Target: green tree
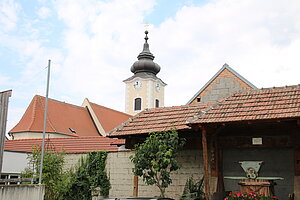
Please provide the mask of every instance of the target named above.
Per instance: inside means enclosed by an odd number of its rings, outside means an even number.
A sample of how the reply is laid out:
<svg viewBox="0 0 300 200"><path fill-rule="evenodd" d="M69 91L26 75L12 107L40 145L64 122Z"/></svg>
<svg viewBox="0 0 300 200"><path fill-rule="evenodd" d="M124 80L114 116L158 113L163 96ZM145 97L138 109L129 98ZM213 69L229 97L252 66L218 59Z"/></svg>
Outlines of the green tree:
<svg viewBox="0 0 300 200"><path fill-rule="evenodd" d="M165 190L172 182L170 175L171 172L179 169L180 167L176 160L179 150L184 146L185 140L179 137L176 130L171 130L169 131L150 133L150 136L146 139L144 143L136 145L136 151L135 155L131 156L130 158L134 165L133 172L136 175L142 177L144 182L149 185L155 185L159 188L161 197L165 197Z"/></svg>
<svg viewBox="0 0 300 200"><path fill-rule="evenodd" d="M65 178L63 171L64 157L64 153L59 153L57 152L53 149L49 149L45 151L44 155L42 180L42 184L45 184L45 200L49 200L58 199L61 192L64 188L62 187L65 183L64 184ZM24 177L37 177L39 176L41 156L41 147L39 146L33 146L33 150L32 154L29 154L27 159L29 160L30 166L30 167L25 169L21 176Z"/></svg>

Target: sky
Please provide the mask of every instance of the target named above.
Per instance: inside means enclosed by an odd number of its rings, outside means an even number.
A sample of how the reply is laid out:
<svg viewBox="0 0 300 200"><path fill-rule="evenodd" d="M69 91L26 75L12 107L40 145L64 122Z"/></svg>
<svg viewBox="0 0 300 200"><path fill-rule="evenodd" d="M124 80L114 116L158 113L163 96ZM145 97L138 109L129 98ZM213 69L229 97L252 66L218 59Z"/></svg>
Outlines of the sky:
<svg viewBox="0 0 300 200"><path fill-rule="evenodd" d="M161 66L161 71L157 76L168 84L165 89L165 106L183 105L226 63L258 88L300 84L300 0L155 0L0 0L0 91L12 89L9 105L7 127L7 132L19 121L33 97L37 94L45 96L48 60L51 59L51 68L49 97L79 106L86 97L92 102L124 112L125 102L125 85L123 81L131 76L130 67L137 60L137 56L143 49L145 24L148 24L150 49L155 57L154 61Z"/></svg>

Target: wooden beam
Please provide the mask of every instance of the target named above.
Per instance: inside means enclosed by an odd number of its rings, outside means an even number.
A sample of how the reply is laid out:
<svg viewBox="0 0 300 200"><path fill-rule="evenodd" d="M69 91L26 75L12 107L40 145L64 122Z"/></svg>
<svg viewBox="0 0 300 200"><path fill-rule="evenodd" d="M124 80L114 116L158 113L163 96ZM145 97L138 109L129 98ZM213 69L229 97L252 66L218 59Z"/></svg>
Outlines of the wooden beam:
<svg viewBox="0 0 300 200"><path fill-rule="evenodd" d="M205 127L203 127L202 130L202 140L203 156L204 175L204 179L205 193L205 200L209 200L210 194L209 178L208 163L208 157L207 140L207 135Z"/></svg>
<svg viewBox="0 0 300 200"><path fill-rule="evenodd" d="M133 185L134 183L133 188L133 197L138 197L138 176L134 176Z"/></svg>

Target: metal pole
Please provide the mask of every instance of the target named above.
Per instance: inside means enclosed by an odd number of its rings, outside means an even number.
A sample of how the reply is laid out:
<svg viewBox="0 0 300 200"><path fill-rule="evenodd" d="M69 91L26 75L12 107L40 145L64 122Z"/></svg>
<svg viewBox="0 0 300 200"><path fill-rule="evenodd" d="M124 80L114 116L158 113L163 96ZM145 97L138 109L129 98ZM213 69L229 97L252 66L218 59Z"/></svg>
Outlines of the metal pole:
<svg viewBox="0 0 300 200"><path fill-rule="evenodd" d="M41 157L40 166L39 183L40 185L42 182L42 172L44 156L45 147L45 143L46 127L46 123L48 107L48 99L49 87L50 71L50 66L51 60L48 60L48 70L47 83L46 96L46 100L44 114L44 120L43 131L42 146Z"/></svg>

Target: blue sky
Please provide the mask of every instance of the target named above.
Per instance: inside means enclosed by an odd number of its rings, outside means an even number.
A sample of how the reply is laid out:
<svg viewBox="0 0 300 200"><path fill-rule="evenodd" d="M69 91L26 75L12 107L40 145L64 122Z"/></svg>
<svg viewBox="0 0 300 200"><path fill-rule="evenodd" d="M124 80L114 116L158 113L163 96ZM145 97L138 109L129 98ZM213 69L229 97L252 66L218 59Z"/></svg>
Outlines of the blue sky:
<svg viewBox="0 0 300 200"><path fill-rule="evenodd" d="M8 130L12 128L18 121L35 94L45 95L47 65L48 59L52 60L51 70L50 97L58 100L80 105L86 96L92 102L119 110L124 111L124 94L125 86L122 81L131 76L130 68L142 49L144 34L144 24L149 23L149 36L150 50L155 56L155 61L160 65L162 69L158 76L169 85L166 89L165 100L167 106L184 104L226 63L252 83L258 87L269 87L299 84L300 69L299 65L300 39L300 0L198 0L84 0L1 0L0 8L0 91L12 89L13 93L10 99L8 118Z"/></svg>

